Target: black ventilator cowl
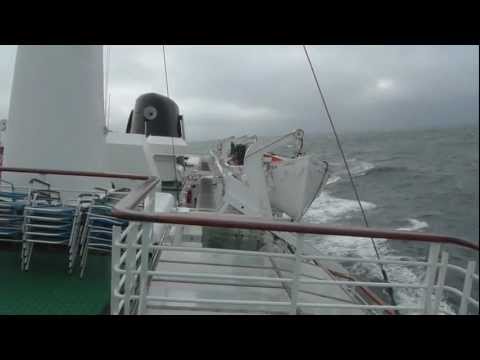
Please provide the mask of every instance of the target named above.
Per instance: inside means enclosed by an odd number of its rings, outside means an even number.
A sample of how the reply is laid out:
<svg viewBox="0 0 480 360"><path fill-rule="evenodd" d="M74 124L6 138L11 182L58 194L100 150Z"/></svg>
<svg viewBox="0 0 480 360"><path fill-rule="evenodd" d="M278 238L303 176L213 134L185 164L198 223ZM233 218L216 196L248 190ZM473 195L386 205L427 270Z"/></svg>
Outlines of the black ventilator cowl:
<svg viewBox="0 0 480 360"><path fill-rule="evenodd" d="M127 127L127 133L140 134L144 134L147 136L182 137L181 117L179 114L179 110L178 106L174 101L167 97L156 93L150 93L140 96L136 101L135 107L130 116Z"/></svg>

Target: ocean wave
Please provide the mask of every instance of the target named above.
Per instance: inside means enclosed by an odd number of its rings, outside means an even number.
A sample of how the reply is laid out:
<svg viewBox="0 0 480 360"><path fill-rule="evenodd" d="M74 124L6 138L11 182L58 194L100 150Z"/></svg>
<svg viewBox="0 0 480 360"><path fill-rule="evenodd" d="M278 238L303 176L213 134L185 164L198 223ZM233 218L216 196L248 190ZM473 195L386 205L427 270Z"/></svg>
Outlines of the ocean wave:
<svg viewBox="0 0 480 360"><path fill-rule="evenodd" d="M354 158L349 161L350 169L352 176L363 176L367 174L371 170L375 169L375 165L369 162L365 161L361 161Z"/></svg>
<svg viewBox="0 0 480 360"><path fill-rule="evenodd" d="M366 174L370 175L373 174L382 174L386 173L401 172L403 173L409 170L405 167L387 166L378 166L368 170Z"/></svg>
<svg viewBox="0 0 480 360"><path fill-rule="evenodd" d="M343 236L322 236L312 239L314 247L323 255L367 258L376 259L376 253L369 238L358 238ZM332 196L327 192L322 192L305 215L305 220L314 223L334 223L350 217L359 211L358 203L354 200L344 199ZM421 268L408 267L400 265L384 265L385 270L391 282L410 284L418 284L425 280L425 271ZM394 290L396 304L421 307L424 300L424 293L422 289L398 288ZM379 264L363 263L343 265L355 276L376 281L383 279ZM356 162L352 172L353 176L359 176L377 171L384 172L403 171L403 168L388 166L382 166L376 167L372 164L364 162ZM389 241L385 239L375 239L375 244L381 256L397 260L417 260L412 257L398 256L394 249L389 246ZM429 227L428 222L413 218L408 218L405 225L396 229L404 231L418 231ZM440 312L446 313L454 311L444 297L440 303ZM332 175L327 184L334 184L343 178L338 173ZM373 203L362 201L362 206L369 211L377 206Z"/></svg>
<svg viewBox="0 0 480 360"><path fill-rule="evenodd" d="M410 268L400 265L384 265L384 268L388 276L390 282L394 282L412 284L416 284L423 283L425 280L426 273L417 269ZM421 289L403 288L399 288L394 291L396 302L400 305L415 306L422 307L424 300L424 291ZM439 310L443 313L454 313L453 308L448 303L444 297L440 302ZM413 261L417 259L392 256L388 256L389 259Z"/></svg>
<svg viewBox="0 0 480 360"><path fill-rule="evenodd" d="M357 201L332 197L328 192L321 192L319 196L315 199L310 208L303 218L309 222L318 223L327 223L347 217L352 213L360 210ZM375 208L375 204L363 201L361 203L364 209L367 210Z"/></svg>
<svg viewBox="0 0 480 360"><path fill-rule="evenodd" d="M326 185L330 185L335 183L339 181L340 179L341 181L341 177L337 175L334 175L330 177L327 181Z"/></svg>
<svg viewBox="0 0 480 360"><path fill-rule="evenodd" d="M325 236L320 240L318 240L314 246L322 255L368 258L377 258L371 242L370 238L358 238L342 236ZM426 273L418 268L415 269L400 265L391 265L385 264L384 268L390 282L394 282L406 284L416 284L424 282ZM396 288L393 294L398 305L415 306L421 307L424 300L424 291L421 289L403 288ZM380 268L377 264L360 262L353 265L343 265L350 271L352 275L362 278L370 279L370 281L377 281L383 279ZM390 248L386 239L375 239L375 243L382 257L387 257L392 260L414 261L412 257L395 256ZM453 312L452 308L448 303L444 297L440 303L440 312L449 313Z"/></svg>
<svg viewBox="0 0 480 360"><path fill-rule="evenodd" d="M359 238L343 236L323 236L314 240L314 246L323 255L367 258L376 259L376 254L370 238ZM316 223L325 223L334 222L346 218L351 214L359 210L358 203L353 200L344 199L333 197L324 191L314 202L305 216L305 220ZM384 267L390 281L409 284L424 282L425 272L421 269L416 269L398 265L385 265ZM399 288L394 290L396 302L400 305L421 306L423 302L423 291L419 289L405 289ZM354 275L372 280L377 279L382 279L382 274L378 265L369 263L358 263L349 267L349 271ZM400 260L416 260L412 258L396 256L386 239L375 239L375 244L382 257L387 256L391 259ZM426 222L411 218L407 219L410 224L397 230L415 231L426 228L430 225ZM452 312L452 308L443 298L440 304L440 312ZM373 209L377 205L367 202L362 202L364 209Z"/></svg>
<svg viewBox="0 0 480 360"><path fill-rule="evenodd" d="M397 230L402 231L415 231L427 228L429 227L429 224L426 222L411 218L412 219L406 219L408 220L410 224L409 226L397 228Z"/></svg>
<svg viewBox="0 0 480 360"><path fill-rule="evenodd" d="M403 267L399 265L386 265L386 271L389 277L390 281L394 282L409 283L416 284L425 282L426 273L424 272L415 271L410 268ZM395 297L398 303L410 306L410 305L421 307L424 302L424 290L418 289L407 288L405 289L399 289L395 292L396 296ZM444 294L439 305L439 313L455 313L454 309L447 301ZM434 300L433 295L432 297L432 303ZM417 259L408 259L413 261Z"/></svg>
<svg viewBox="0 0 480 360"><path fill-rule="evenodd" d="M376 160L376 162L392 162L394 160L404 160L405 158L405 156L392 156L390 157Z"/></svg>
<svg viewBox="0 0 480 360"><path fill-rule="evenodd" d="M362 176L376 174L374 175L392 173L396 172L400 172L404 173L408 171L408 167L396 166L379 166L369 162L357 160L355 158L348 160L349 164L350 171L353 177L357 177ZM347 173L345 169L339 164L336 164L338 171L336 171L332 174L331 179L327 183L327 185L333 184L346 177Z"/></svg>
<svg viewBox="0 0 480 360"><path fill-rule="evenodd" d="M352 158L347 160L349 166L350 172L353 176L362 176L375 167L375 165L369 162L365 161L357 160L356 158ZM347 172L345 168L344 163L338 163L332 162L331 164L334 171L332 177L337 177L347 175Z"/></svg>
<svg viewBox="0 0 480 360"><path fill-rule="evenodd" d="M375 252L372 246L370 238L327 235L318 240L315 246L323 254L334 256L353 256L365 258L375 258L376 256ZM375 242L379 251L388 250L386 247L387 240L383 239L376 239ZM374 263L372 267L377 267ZM368 267L369 264L364 264Z"/></svg>

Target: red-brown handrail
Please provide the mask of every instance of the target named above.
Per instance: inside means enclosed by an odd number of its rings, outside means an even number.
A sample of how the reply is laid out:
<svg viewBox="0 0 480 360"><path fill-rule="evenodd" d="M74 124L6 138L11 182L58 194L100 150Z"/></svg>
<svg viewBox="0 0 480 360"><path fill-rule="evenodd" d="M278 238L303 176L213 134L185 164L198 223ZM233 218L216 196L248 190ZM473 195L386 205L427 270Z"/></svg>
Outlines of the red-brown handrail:
<svg viewBox="0 0 480 360"><path fill-rule="evenodd" d="M235 215L217 214L192 214L170 213L153 213L141 212L134 209L160 181L159 178L129 174L107 173L79 171L52 170L24 168L2 167L0 171L73 176L82 176L116 178L123 178L135 180L146 180L115 205L112 211L113 216L129 220L149 222L218 227L226 227L259 230L289 232L325 235L334 235L356 237L379 238L394 240L426 242L457 245L479 251L479 246L459 238L441 235L416 232L387 230L370 228L326 226L313 224L266 220L259 218Z"/></svg>
<svg viewBox="0 0 480 360"><path fill-rule="evenodd" d="M112 215L120 218L138 221L217 227L226 227L273 231L278 231L327 235L338 235L355 237L382 238L393 240L399 240L453 244L479 251L479 246L461 239L448 236L416 232L387 230L370 228L326 226L313 224L266 220L259 218L235 215L219 214L207 214L153 213L140 212L133 209L149 194L159 180L155 178L151 178L133 190L114 207Z"/></svg>
<svg viewBox="0 0 480 360"><path fill-rule="evenodd" d="M112 178L122 179L139 180L147 180L151 177L145 175L141 175L120 173L93 172L91 171L71 171L67 170L47 169L28 168L6 167L0 167L0 173L5 171L5 172L28 173L46 175L52 175L75 176L91 177Z"/></svg>

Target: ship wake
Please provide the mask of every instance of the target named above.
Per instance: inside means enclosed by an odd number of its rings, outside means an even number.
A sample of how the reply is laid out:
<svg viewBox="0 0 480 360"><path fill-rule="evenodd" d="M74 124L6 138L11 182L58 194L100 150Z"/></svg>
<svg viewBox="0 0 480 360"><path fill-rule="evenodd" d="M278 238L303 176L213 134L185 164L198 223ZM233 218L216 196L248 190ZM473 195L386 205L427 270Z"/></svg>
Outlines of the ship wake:
<svg viewBox="0 0 480 360"><path fill-rule="evenodd" d="M337 223L357 215L360 210L357 201L333 197L327 192L323 192L313 203L311 207L304 217L305 222L321 224ZM370 238L356 238L344 236L313 236L310 240L313 246L323 254L333 256L370 258L375 259L375 252L372 246ZM422 282L425 278L425 272L423 268L394 265L385 265L385 269L391 282L409 283L413 284ZM354 275L360 278L365 278L370 281L374 280L381 281L382 275L377 264L360 263L355 265L343 264ZM423 301L423 291L419 289L395 289L395 299L399 305L420 306ZM393 260L414 261L418 259L407 256L401 256L389 246L389 241L385 239L376 239L375 243L381 255ZM397 229L404 231L419 231L429 227L429 223L411 218L405 220L406 225ZM453 312L451 306L443 299L440 304L440 312ZM362 206L367 210L372 210L377 206L373 203L362 201Z"/></svg>

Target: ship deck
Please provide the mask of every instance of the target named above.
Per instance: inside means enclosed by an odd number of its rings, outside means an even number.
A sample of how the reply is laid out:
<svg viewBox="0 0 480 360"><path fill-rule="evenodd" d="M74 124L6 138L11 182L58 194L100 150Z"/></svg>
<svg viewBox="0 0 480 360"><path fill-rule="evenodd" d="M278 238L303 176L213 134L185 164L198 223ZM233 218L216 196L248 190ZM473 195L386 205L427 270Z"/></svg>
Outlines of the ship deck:
<svg viewBox="0 0 480 360"><path fill-rule="evenodd" d="M224 253L195 252L191 251L165 251L161 253L155 271L165 272L231 276L231 279L211 279L175 277L170 275L166 277L158 276L151 279L148 295L152 297L168 298L173 300L150 302L147 308L146 314L168 315L185 314L242 314L257 315L284 314L289 312L284 308L276 308L272 305L248 304L249 301L262 302L290 302L290 285L282 282L248 281L235 277L242 276L265 278L289 278L293 264L291 259L274 258L269 256L246 256L242 254ZM342 287L323 285L305 284L300 287L298 303L354 304L352 298ZM363 314L363 310L343 308L299 308L298 314ZM302 273L303 278L328 279L332 277L318 265L303 264ZM202 244L197 241L182 242L182 246L189 248L201 248ZM245 302L242 304L222 303L221 300L237 302ZM220 301L215 303L209 303L210 299Z"/></svg>
<svg viewBox="0 0 480 360"><path fill-rule="evenodd" d="M0 252L0 315L93 315L109 313L110 291L110 275L111 271L109 255L89 254L89 264L84 278L80 280L77 268L70 276L66 270L66 258L64 252L47 249L36 248L32 258L31 269L27 272L22 272L20 268L20 250L18 244L10 244L6 246L2 245Z"/></svg>

